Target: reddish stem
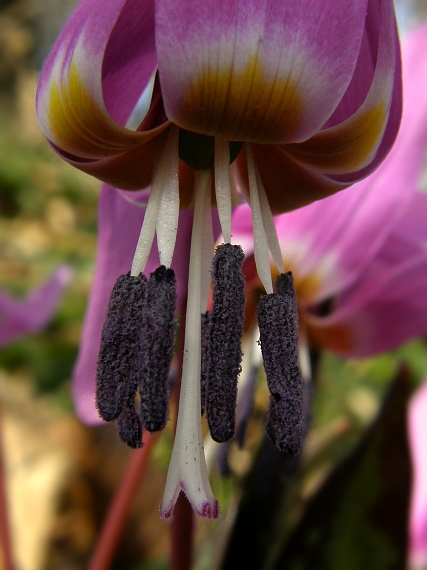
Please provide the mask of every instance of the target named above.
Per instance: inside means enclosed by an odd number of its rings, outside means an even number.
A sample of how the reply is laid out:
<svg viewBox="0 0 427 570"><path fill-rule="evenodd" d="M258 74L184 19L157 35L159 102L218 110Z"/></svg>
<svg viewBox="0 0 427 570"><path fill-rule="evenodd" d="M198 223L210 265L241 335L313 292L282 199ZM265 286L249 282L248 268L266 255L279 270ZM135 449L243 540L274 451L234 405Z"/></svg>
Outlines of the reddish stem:
<svg viewBox="0 0 427 570"><path fill-rule="evenodd" d="M181 492L177 500L174 510L171 525L171 553L170 570L190 570L192 566L193 534L193 510L186 496Z"/></svg>
<svg viewBox="0 0 427 570"><path fill-rule="evenodd" d="M136 491L147 468L150 452L157 438L145 432L143 437L144 447L138 450L132 452L119 488L115 496L103 525L102 529L87 570L109 570L112 561L123 532L124 528Z"/></svg>
<svg viewBox="0 0 427 570"><path fill-rule="evenodd" d="M3 566L4 570L13 570L14 566L13 561L9 523L8 510L7 493L6 489L7 485L5 469L3 433L3 412L1 404L0 406L0 536Z"/></svg>

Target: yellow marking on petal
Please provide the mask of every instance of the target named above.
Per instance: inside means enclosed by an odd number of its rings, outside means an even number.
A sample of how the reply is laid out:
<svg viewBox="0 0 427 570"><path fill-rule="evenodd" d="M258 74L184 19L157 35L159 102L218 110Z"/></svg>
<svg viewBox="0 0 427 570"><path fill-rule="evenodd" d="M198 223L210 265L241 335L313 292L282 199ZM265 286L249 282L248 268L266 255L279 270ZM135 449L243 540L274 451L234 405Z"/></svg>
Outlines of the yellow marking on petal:
<svg viewBox="0 0 427 570"><path fill-rule="evenodd" d="M182 127L201 133L224 138L228 140L249 141L263 143L276 143L291 140L299 126L304 106L296 84L288 78L269 78L265 73L259 58L254 56L243 71L234 70L232 65L222 69L204 70L191 87L182 105L179 116L174 119L179 123L182 118Z"/></svg>
<svg viewBox="0 0 427 570"><path fill-rule="evenodd" d="M287 145L286 150L290 155L301 163L329 174L336 174L352 172L360 169L364 166L380 143L387 119L386 107L384 103L380 103L363 113L358 114L337 126L320 132L303 143Z"/></svg>
<svg viewBox="0 0 427 570"><path fill-rule="evenodd" d="M151 138L145 133L129 131L112 120L104 107L99 105L94 99L78 73L77 65L73 62L70 67L69 74L65 80L51 83L49 92L48 119L53 138L52 142L65 151L86 158L99 158L116 155L129 149L142 142Z"/></svg>

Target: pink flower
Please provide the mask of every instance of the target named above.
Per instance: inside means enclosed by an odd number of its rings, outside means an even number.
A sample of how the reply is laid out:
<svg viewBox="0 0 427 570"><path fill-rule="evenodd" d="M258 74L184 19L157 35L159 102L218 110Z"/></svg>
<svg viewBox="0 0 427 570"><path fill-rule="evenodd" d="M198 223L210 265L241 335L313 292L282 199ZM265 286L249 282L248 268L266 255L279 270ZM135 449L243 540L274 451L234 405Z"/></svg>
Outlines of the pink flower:
<svg viewBox="0 0 427 570"><path fill-rule="evenodd" d="M71 277L71 269L64 265L57 268L44 284L30 292L28 296L23 300L19 300L11 297L4 291L0 291L0 346L4 346L23 336L37 332L43 329L52 318L65 289L69 282Z"/></svg>
<svg viewBox="0 0 427 570"><path fill-rule="evenodd" d="M291 0L115 0L104 3L94 0L82 0L65 26L43 68L37 95L37 114L40 126L54 150L70 164L117 188L136 191L152 186L138 239L134 230L135 213L130 214L120 197L104 189L100 259L89 315L101 315L106 303L106 287L112 287L111 275L123 272L114 285L102 333L97 372L97 406L104 420L117 420L119 435L132 446L140 446L142 426L157 432L167 421L166 368L173 354L175 278L171 265L189 275L183 367L177 430L161 513L169 517L181 489L202 516L217 517L218 507L209 487L201 437L201 376L208 376L207 418L213 438L222 442L233 436L244 300L241 249L231 246L231 207L242 195L250 202L254 220L257 266L267 291L273 292L268 264L268 248L275 236L270 214L289 211L334 193L367 176L382 162L395 140L401 113L400 53L392 0L305 0L297 3ZM208 322L208 367L202 360L202 324L209 294L213 239L211 205L214 193L225 244L217 250L213 263L214 307ZM99 346L100 318L89 318L75 378L93 378L94 360L86 356ZM194 207L190 246L181 243L179 224L186 225L180 209ZM156 234L161 266L147 279L143 274L153 258L150 252ZM108 243L121 262L107 269ZM127 247L139 240L131 264ZM82 417L92 417L92 405L80 410ZM153 395L161 384L166 394ZM131 223L121 224L129 214ZM176 241L180 257L174 256Z"/></svg>

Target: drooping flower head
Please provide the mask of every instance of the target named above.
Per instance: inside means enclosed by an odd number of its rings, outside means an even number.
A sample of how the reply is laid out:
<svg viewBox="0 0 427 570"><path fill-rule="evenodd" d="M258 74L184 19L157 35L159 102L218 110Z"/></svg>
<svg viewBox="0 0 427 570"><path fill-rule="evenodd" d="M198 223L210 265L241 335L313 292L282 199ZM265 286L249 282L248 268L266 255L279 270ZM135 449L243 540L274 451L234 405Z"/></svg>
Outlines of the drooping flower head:
<svg viewBox="0 0 427 570"><path fill-rule="evenodd" d="M306 0L297 3L287 0L184 0L115 0L107 3L83 0L64 28L43 68L37 96L37 115L41 127L54 150L69 163L119 189L139 190L152 186L130 274L121 276L114 287L103 331L98 369L97 407L105 420L117 419L120 436L137 447L142 427L159 430L167 420L167 405L158 410L159 396L153 397L153 386L166 386L174 339L175 274L171 270L180 208L194 208L191 245L183 372L176 436L162 510L168 517L182 488L199 514L216 517L218 510L209 488L201 440L200 415L201 399L200 376L207 378L203 404L213 437L220 442L233 436L237 377L240 367L244 301L241 248L231 245L231 204L244 197L251 205L255 237L255 260L268 297L262 309L263 349L272 370L278 353L271 330L283 318L292 325L282 333L290 361L295 361L296 320L293 286L274 296L268 261L268 248L279 252L271 214L285 212L337 192L372 172L385 157L397 133L401 109L400 58L392 0ZM211 203L217 206L225 243L216 251L212 272L214 284L212 313L206 315L213 245ZM156 233L161 266L147 279L143 275ZM298 385L297 371L285 364Z"/></svg>

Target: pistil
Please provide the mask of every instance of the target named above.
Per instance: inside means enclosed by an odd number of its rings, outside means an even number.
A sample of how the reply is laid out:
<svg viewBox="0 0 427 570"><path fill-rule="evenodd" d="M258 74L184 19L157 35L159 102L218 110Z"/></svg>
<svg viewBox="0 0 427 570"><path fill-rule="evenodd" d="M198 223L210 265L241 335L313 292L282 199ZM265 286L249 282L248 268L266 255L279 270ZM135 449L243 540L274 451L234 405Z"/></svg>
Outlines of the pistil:
<svg viewBox="0 0 427 570"><path fill-rule="evenodd" d="M201 313L205 312L206 306L201 307L202 299L206 299L207 293L202 290L202 285L208 283L206 276L202 276L202 239L204 224L208 223L207 218L211 216L210 205L210 191L211 180L209 172L201 171L195 197L194 217L191 245L184 353L181 388L175 439L167 477L165 491L160 511L162 517L167 518L171 515L180 491L183 490L195 510L201 515L208 518L217 518L219 514L218 504L212 494L209 482L204 453L200 418L201 414L201 390L200 385L201 363Z"/></svg>

